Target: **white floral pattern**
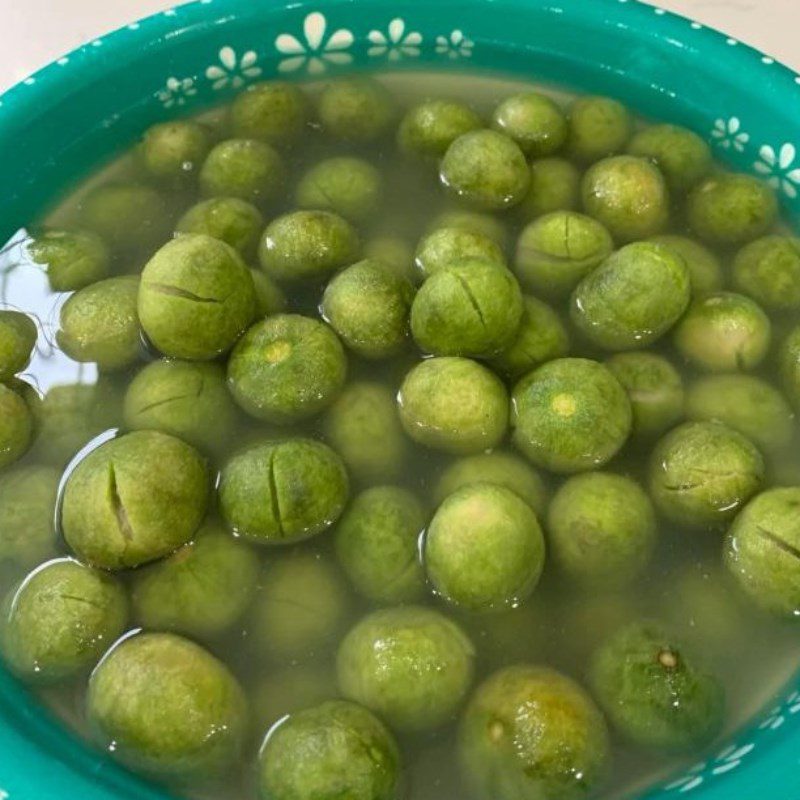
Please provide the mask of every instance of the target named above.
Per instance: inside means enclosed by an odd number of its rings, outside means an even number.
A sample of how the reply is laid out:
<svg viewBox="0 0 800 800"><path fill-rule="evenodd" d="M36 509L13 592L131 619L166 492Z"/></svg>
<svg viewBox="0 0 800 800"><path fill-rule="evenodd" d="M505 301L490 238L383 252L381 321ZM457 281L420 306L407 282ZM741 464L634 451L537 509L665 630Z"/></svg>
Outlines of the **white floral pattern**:
<svg viewBox="0 0 800 800"><path fill-rule="evenodd" d="M711 132L711 136L722 149L728 150L732 149L738 152L744 152L745 146L750 140L750 135L742 130L741 122L738 117L732 117L727 120L721 118L716 120L713 128Z"/></svg>
<svg viewBox="0 0 800 800"><path fill-rule="evenodd" d="M280 34L275 41L275 48L286 57L279 64L279 72L292 72L304 70L310 74L315 75L325 72L329 64L340 66L352 63L352 56L347 50L352 46L354 39L352 32L344 28L335 30L328 36L327 31L327 20L321 12L312 12L305 17L303 28L303 42L290 33Z"/></svg>
<svg viewBox="0 0 800 800"><path fill-rule="evenodd" d="M797 198L800 184L800 164L796 163L797 152L795 146L790 143L784 143L777 152L772 146L765 145L760 148L759 158L752 167L760 174L766 177L770 186L781 191L791 199Z"/></svg>
<svg viewBox="0 0 800 800"><path fill-rule="evenodd" d="M418 57L420 53L420 46L423 40L422 35L416 31L406 31L406 22L400 18L394 18L389 24L386 33L378 30L371 30L367 36L371 44L368 50L368 55L372 57L386 56L389 61L397 61L404 57Z"/></svg>
<svg viewBox="0 0 800 800"><path fill-rule="evenodd" d="M446 55L449 59L468 58L472 55L474 42L465 36L462 30L456 29L446 36L442 35L436 37L436 52L441 55Z"/></svg>
<svg viewBox="0 0 800 800"><path fill-rule="evenodd" d="M697 788L706 782L710 777L722 775L739 767L746 756L754 750L755 744L751 743L741 746L734 744L728 746L711 759L705 762L698 763L691 767L679 778L666 785L664 791L673 791L679 794L685 794Z"/></svg>
<svg viewBox="0 0 800 800"><path fill-rule="evenodd" d="M771 709L759 726L759 730L776 730L784 724L790 716L800 713L800 691L794 691L780 704Z"/></svg>
<svg viewBox="0 0 800 800"><path fill-rule="evenodd" d="M262 73L261 67L257 66L258 57L254 50L246 51L239 59L235 50L229 46L225 46L218 52L219 64L215 64L208 67L205 72L206 78L211 81L214 90L219 90L229 87L233 89L241 88L248 80L259 77Z"/></svg>
<svg viewBox="0 0 800 800"><path fill-rule="evenodd" d="M157 98L164 108L168 109L185 105L188 99L197 94L197 89L193 78L185 78L181 79L174 77L169 77L166 82L165 87L160 90L156 94Z"/></svg>

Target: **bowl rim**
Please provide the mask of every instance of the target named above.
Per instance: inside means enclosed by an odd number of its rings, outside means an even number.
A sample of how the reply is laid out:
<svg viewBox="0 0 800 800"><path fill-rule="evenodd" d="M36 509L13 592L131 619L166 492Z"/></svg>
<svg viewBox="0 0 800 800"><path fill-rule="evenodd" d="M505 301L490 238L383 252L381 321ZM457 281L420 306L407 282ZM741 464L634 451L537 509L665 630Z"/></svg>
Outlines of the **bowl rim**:
<svg viewBox="0 0 800 800"><path fill-rule="evenodd" d="M235 13L256 15L258 5L249 0L193 0L125 25L76 48L18 82L0 96L0 174L4 152L13 152L8 143L55 97L68 97L77 77L102 73L112 55L125 60L167 41L190 37L208 24L209 13L222 22ZM756 66L770 67L770 103L789 98L796 103L800 93L800 75L785 64L711 27L697 23L684 16L634 0L592 0L591 5L582 0L561 0L559 6L578 8L590 21L611 16L642 40L664 39L681 43L690 54L702 51L708 58L724 61L732 73L750 75ZM55 724L42 713L38 703L24 697L21 714L18 697L9 705L15 686L0 672L0 753L6 743L10 754L19 754L32 747L41 752L40 767L59 762L52 779L97 775L109 779L102 785L113 794L92 794L92 798L135 797L153 800L165 797L160 791L151 789L112 765L99 770L96 758L76 740L66 744L56 735ZM787 789L800 789L800 775L789 785L787 775L777 776L781 767L796 760L796 746L800 739L800 728L783 723L800 710L800 694L795 693L794 702L791 695L764 720L784 733L767 752L753 752L753 744L733 744L699 764L685 770L660 789L646 790L642 799L652 800L694 792L705 800L729 800L732 784L727 778L745 762L750 772L759 771L751 786L774 789L776 796L784 796ZM275 0L262 3L266 14L291 7L309 10L318 5L327 9L354 7L356 0L301 0L287 5ZM518 8L551 5L543 0L491 0L493 5ZM455 9L465 4L465 0L430 0L437 9ZM362 0L363 6L387 11L395 5L389 0ZM3 778L0 774L0 798L4 799ZM51 795L42 793L41 800L50 800ZM773 771L779 783L770 783ZM795 736L787 735L792 726Z"/></svg>

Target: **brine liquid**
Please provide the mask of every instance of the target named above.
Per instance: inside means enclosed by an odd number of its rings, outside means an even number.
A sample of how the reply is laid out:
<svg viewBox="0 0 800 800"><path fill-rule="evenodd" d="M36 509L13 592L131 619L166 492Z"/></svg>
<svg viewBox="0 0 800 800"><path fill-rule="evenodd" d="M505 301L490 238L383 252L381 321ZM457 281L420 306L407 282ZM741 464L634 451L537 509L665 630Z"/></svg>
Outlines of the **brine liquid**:
<svg viewBox="0 0 800 800"><path fill-rule="evenodd" d="M800 645L794 628L766 618L735 598L723 593L717 607L713 606L722 577L720 536L678 530L662 522L659 550L649 572L637 585L621 593L585 592L561 579L551 566L531 600L520 609L496 615L473 617L450 611L472 638L478 652L478 681L501 666L525 661L553 666L583 683L589 652L607 635L623 623L647 617L663 619L725 683L728 701L725 735L734 731L781 689L798 664ZM21 231L0 254L2 303L35 315L41 328L37 350L26 377L44 394L56 385L97 383L99 375L93 365L79 365L60 352L55 344L59 308L67 296L50 293L45 272L25 258L26 231ZM438 185L431 167L413 167L388 144L385 150L351 147L351 153L370 159L383 170L386 190L385 207L362 233L364 239L377 234L399 235L415 245L436 214L452 207ZM180 789L184 797L254 800L254 763L259 744L275 719L261 718L255 698L258 687L270 674L292 665L271 663L252 656L246 614L240 626L209 647L231 666L252 698L253 728L252 741L238 772L241 789L228 779L224 787L200 786ZM427 735L400 737L409 800L464 800L468 793L459 781L453 726ZM486 76L417 73L382 76L404 105L437 95L461 98L488 114L501 97L531 85ZM702 758L699 752L681 760L645 755L615 739L611 776L597 796L617 799ZM432 487L449 458L417 447L405 473L405 483L432 505ZM84 680L68 687L41 692L42 701L80 735L86 735L83 710ZM407 355L383 364L366 363L350 354L350 380L361 378L384 382L394 392L417 357L411 345ZM294 177L325 156L347 152L348 147L310 136L309 146L287 154ZM134 371L101 376L102 391L113 421L123 428L119 402ZM42 221L67 228L78 218L83 185ZM644 481L646 459L629 448L607 467ZM292 663L312 664L332 672L339 631L327 645ZM228 444L230 453L255 436L277 432L241 414L239 437ZM126 157L88 181L87 185L123 176L138 178L133 158ZM316 316L320 293L304 291L287 297L292 310ZM333 561L330 531L296 548ZM147 258L117 251L114 264L118 272L139 272ZM174 193L168 197L175 219L198 199L193 193ZM319 419L281 432L325 437ZM265 210L268 219L293 208L289 190L283 201ZM9 569L0 573L0 593L4 594L20 576ZM511 212L505 216L511 245L523 223ZM264 563L285 557L289 549L260 549ZM370 608L353 594L352 624ZM794 447L794 462L788 466L800 476L800 449ZM212 123L220 116L214 112L206 116ZM21 463L35 460L35 449ZM560 481L550 478L552 491ZM776 380L767 367L765 377Z"/></svg>

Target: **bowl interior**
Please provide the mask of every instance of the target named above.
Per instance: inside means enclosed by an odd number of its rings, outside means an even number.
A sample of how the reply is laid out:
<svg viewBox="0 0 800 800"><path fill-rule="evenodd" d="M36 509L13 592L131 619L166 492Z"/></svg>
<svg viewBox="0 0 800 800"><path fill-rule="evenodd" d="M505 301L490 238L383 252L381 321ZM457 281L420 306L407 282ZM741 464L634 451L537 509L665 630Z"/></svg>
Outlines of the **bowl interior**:
<svg viewBox="0 0 800 800"><path fill-rule="evenodd" d="M484 70L577 90L615 95L643 115L687 125L712 143L716 155L738 169L763 176L779 191L785 210L793 219L800 211L800 162L794 142L800 142L800 77L767 57L719 33L663 11L628 0L560 0L559 4L536 0L443 0L425 5L411 0L331 0L261 3L244 0L200 0L131 25L69 54L0 97L0 242L9 238L89 171L132 144L147 125L214 105L249 82L279 76L302 80L355 69ZM81 797L90 800L133 797L152 800L165 796L88 750L51 721L11 677L0 669L0 799ZM800 683L795 679L753 723L694 767L645 792L648 800L689 794L705 800L787 796L800 785L794 766L800 738ZM390 60L390 48L374 48L376 30L390 43L410 32L419 34L419 45Z"/></svg>

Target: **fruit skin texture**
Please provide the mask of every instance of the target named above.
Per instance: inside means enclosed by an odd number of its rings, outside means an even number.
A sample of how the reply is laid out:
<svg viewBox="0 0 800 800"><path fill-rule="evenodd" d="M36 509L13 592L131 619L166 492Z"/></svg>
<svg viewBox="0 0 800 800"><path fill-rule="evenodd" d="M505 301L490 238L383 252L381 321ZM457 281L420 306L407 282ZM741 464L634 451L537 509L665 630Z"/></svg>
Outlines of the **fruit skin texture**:
<svg viewBox="0 0 800 800"><path fill-rule="evenodd" d="M476 362L465 358L449 357L438 357L425 360L413 368L404 379L398 397L401 422L409 436L418 443L431 448L461 455L482 452L493 448L501 442L508 428L508 396L505 387L495 374Z"/></svg>
<svg viewBox="0 0 800 800"><path fill-rule="evenodd" d="M694 188L687 200L687 216L690 227L702 239L710 244L725 247L743 245L767 233L778 217L778 203L774 191L764 182L752 176L740 174L721 174L708 177Z"/></svg>
<svg viewBox="0 0 800 800"><path fill-rule="evenodd" d="M252 321L256 306L255 288L250 272L238 252L224 242L202 234L184 234L163 246L144 267L139 288L138 311L141 326L154 346L167 356L196 360L212 360L230 349Z"/></svg>
<svg viewBox="0 0 800 800"><path fill-rule="evenodd" d="M409 453L409 442L401 426L395 396L389 388L380 383L355 381L348 384L326 413L323 424L326 439L342 458L354 479L366 484L394 480L401 476Z"/></svg>
<svg viewBox="0 0 800 800"><path fill-rule="evenodd" d="M609 350L627 350L649 346L666 333L681 317L689 305L691 294L689 273L683 258L668 248L640 241L627 246L616 252L582 280L573 293L571 308L572 321L592 343Z"/></svg>
<svg viewBox="0 0 800 800"><path fill-rule="evenodd" d="M590 662L589 681L595 696L613 724L628 740L644 748L665 753L691 753L709 744L721 730L725 703L723 687L717 679L696 666L678 643L656 625L649 623L634 623L615 634L595 652Z"/></svg>
<svg viewBox="0 0 800 800"><path fill-rule="evenodd" d="M583 177L581 191L584 210L606 227L617 242L631 242L658 234L668 225L670 211L668 190L662 173L649 161L629 155L611 157L598 162L589 168Z"/></svg>
<svg viewBox="0 0 800 800"><path fill-rule="evenodd" d="M530 373L518 382L512 393L512 423L514 443L536 466L560 473L572 473L600 467L613 457L625 443L631 431L632 423L631 405L626 392L608 368L593 360L574 358L553 360Z"/></svg>
<svg viewBox="0 0 800 800"><path fill-rule="evenodd" d="M608 732L602 715L586 692L574 681L549 668L524 664L504 668L494 673L477 688L462 718L459 735L460 760L470 784L482 800L581 800L604 778L610 755Z"/></svg>
<svg viewBox="0 0 800 800"><path fill-rule="evenodd" d="M136 567L167 555L190 540L204 518L209 500L210 478L207 462L193 447L172 436L154 431L136 431L105 442L86 456L71 473L65 485L61 514L61 524L66 541L81 559L95 566L111 570Z"/></svg>
<svg viewBox="0 0 800 800"><path fill-rule="evenodd" d="M594 472L575 476L566 481L555 495L549 509L548 529L552 555L568 577L590 586L623 586L635 579L646 569L654 550L657 530L655 511L649 498L636 482L629 478L611 473Z"/></svg>
<svg viewBox="0 0 800 800"><path fill-rule="evenodd" d="M523 312L523 301L519 285L511 272L491 262L469 260L456 262L437 271L423 283L414 300L411 310L411 331L418 346L425 352L443 356L466 356L483 357L496 355L511 344L519 328Z"/></svg>
<svg viewBox="0 0 800 800"><path fill-rule="evenodd" d="M681 375L667 359L657 354L646 351L617 353L605 363L628 393L633 413L633 436L643 439L650 439L664 433L682 418L685 404L685 394Z"/></svg>
<svg viewBox="0 0 800 800"><path fill-rule="evenodd" d="M356 704L344 701L332 701L292 714L272 731L263 746L259 758L259 784L262 797L300 800L395 800L399 797L400 769L400 753L392 735L379 719L366 709Z"/></svg>
<svg viewBox="0 0 800 800"><path fill-rule="evenodd" d="M514 140L504 134L484 129L466 133L454 140L447 150L440 164L440 179L444 186L452 193L476 208L483 210L499 210L519 204L524 199L530 184L530 171L523 152Z"/></svg>
<svg viewBox="0 0 800 800"><path fill-rule="evenodd" d="M198 645L174 634L144 633L124 639L106 655L92 675L86 700L87 714L97 740L105 749L114 742L113 757L126 765L150 775L179 779L215 776L225 772L240 755L247 728L247 705L242 689L224 664Z"/></svg>
<svg viewBox="0 0 800 800"><path fill-rule="evenodd" d="M311 439L296 438L277 441L267 441L256 444L233 456L222 468L219 489L219 501L222 514L232 529L241 536L262 544L287 544L309 538L323 531L336 521L343 511L349 491L349 482L346 470L338 455L325 444Z"/></svg>
<svg viewBox="0 0 800 800"><path fill-rule="evenodd" d="M746 296L730 292L718 292L701 298L693 302L674 330L673 341L677 350L696 367L709 372L737 372L753 370L765 359L771 343L771 322L759 305Z"/></svg>
<svg viewBox="0 0 800 800"><path fill-rule="evenodd" d="M108 647L124 632L128 618L128 600L124 587L112 576L85 566L71 559L57 559L40 566L9 594L0 624L0 651L14 672L32 684L51 684L70 680L93 667Z"/></svg>
<svg viewBox="0 0 800 800"><path fill-rule="evenodd" d="M408 342L409 315L414 294L413 286L380 262L364 260L345 268L329 282L324 292L321 306L322 314L348 347L362 357L370 359L384 359L398 354Z"/></svg>
<svg viewBox="0 0 800 800"><path fill-rule="evenodd" d="M374 612L363 618L346 636L340 646L337 658L337 669L340 690L345 697L366 706L385 719L395 729L405 731L422 731L442 726L454 716L472 682L474 655L472 643L457 625L439 612L421 606L399 606Z"/></svg>
<svg viewBox="0 0 800 800"><path fill-rule="evenodd" d="M229 388L238 404L250 415L274 424L285 425L313 416L330 405L344 386L347 370L347 359L339 338L329 326L319 320L295 314L277 314L257 323L247 330L232 352L227 367Z"/></svg>
<svg viewBox="0 0 800 800"><path fill-rule="evenodd" d="M401 487L387 485L369 488L355 498L338 524L335 533L336 556L352 583L362 595L376 603L387 604L420 601L427 592L423 567L418 558L418 541L427 521L426 511L413 493Z"/></svg>
<svg viewBox="0 0 800 800"><path fill-rule="evenodd" d="M721 526L732 518L736 513L762 486L765 476L765 464L762 455L751 441L726 425L716 422L687 422L674 429L659 441L651 456L649 485L650 493L658 509L674 523L701 528Z"/></svg>
<svg viewBox="0 0 800 800"><path fill-rule="evenodd" d="M724 555L725 564L747 596L769 612L788 619L796 618L800 612L800 527L798 523L800 506L800 488L776 488L767 490L753 498L736 517L726 537Z"/></svg>
<svg viewBox="0 0 800 800"><path fill-rule="evenodd" d="M424 561L428 576L436 592L454 605L476 611L485 611L518 605L529 597L539 581L545 563L545 545L541 528L531 507L511 490L495 484L477 483L462 487L444 501L435 514L427 529L424 546Z"/></svg>
<svg viewBox="0 0 800 800"><path fill-rule="evenodd" d="M3 308L0 312L0 381L7 381L24 370L29 364L38 335L36 325L30 317L23 313Z"/></svg>
<svg viewBox="0 0 800 800"><path fill-rule="evenodd" d="M5 470L0 477L0 565L10 563L28 570L41 563L56 550L55 512L61 472L48 466L27 465L10 470Z"/></svg>
<svg viewBox="0 0 800 800"><path fill-rule="evenodd" d="M778 311L795 311L800 309L800 238L773 235L761 238L744 247L736 256L733 266L733 281L738 291L750 296L767 309Z"/></svg>

